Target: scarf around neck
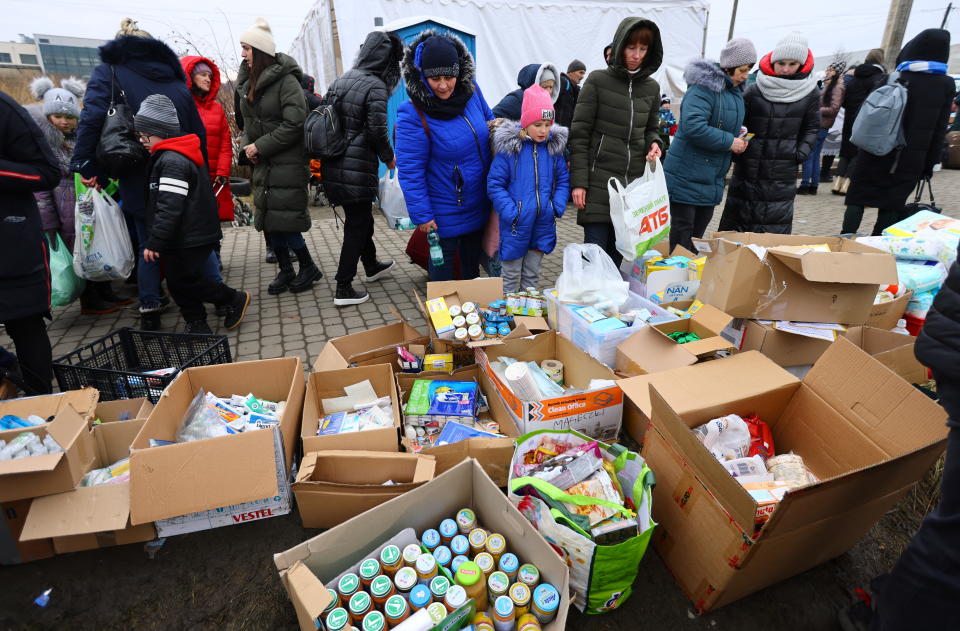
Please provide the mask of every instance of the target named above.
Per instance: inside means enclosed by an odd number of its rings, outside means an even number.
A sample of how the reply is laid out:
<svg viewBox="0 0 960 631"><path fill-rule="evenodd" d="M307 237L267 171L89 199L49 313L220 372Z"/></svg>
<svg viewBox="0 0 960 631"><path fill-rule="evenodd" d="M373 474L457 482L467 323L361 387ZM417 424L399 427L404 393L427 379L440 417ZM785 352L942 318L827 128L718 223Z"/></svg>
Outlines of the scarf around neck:
<svg viewBox="0 0 960 631"><path fill-rule="evenodd" d="M474 91L471 85L470 89L461 89L462 84L458 81L457 85L449 98L445 100L440 99L435 96L424 79L423 81L425 88L425 96L421 97L419 92L409 93L410 99L419 110L433 118L441 120L450 120L463 114L465 107L473 95Z"/></svg>
<svg viewBox="0 0 960 631"><path fill-rule="evenodd" d="M812 54L808 53L808 58L797 74L786 76L779 76L774 73L773 65L770 61L771 57L769 53L760 61L760 72L757 78L757 85L763 97L772 102L791 103L798 101L817 88L817 81L812 77L813 61Z"/></svg>
<svg viewBox="0 0 960 631"><path fill-rule="evenodd" d="M946 63L934 61L903 61L895 68L899 72L914 72L932 74L946 74L948 68Z"/></svg>

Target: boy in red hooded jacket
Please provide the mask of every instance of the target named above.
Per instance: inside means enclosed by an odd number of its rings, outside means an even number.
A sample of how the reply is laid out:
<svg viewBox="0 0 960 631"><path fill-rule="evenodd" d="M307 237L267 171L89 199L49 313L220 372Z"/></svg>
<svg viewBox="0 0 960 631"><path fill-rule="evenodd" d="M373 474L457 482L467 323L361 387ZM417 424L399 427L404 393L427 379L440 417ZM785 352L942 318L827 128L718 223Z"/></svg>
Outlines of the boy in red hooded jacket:
<svg viewBox="0 0 960 631"><path fill-rule="evenodd" d="M223 327L234 329L244 317L251 298L250 292L236 290L206 275L204 267L221 235L215 199L197 134L182 134L174 103L165 95L155 94L144 99L134 119L141 141L151 154L145 220L150 234L144 246L144 258L147 262L158 260L162 254L165 261L168 287L184 318L188 333L211 333L203 303L208 302L227 309Z"/></svg>

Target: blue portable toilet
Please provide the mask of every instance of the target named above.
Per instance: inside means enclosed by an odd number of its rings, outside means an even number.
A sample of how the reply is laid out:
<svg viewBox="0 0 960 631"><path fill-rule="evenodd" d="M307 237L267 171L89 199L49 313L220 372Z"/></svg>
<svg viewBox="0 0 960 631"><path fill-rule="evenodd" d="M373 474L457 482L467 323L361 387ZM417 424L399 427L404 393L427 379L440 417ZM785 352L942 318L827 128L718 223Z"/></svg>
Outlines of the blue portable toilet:
<svg viewBox="0 0 960 631"><path fill-rule="evenodd" d="M476 60L476 35L461 24L446 19L424 16L418 16L392 21L383 27L385 31L396 33L401 39L406 47L418 38L423 31L432 30L442 33L450 33L460 38ZM388 101L388 124L392 139L399 106L409 99L402 79ZM386 166L381 162L379 172L380 177L386 172Z"/></svg>

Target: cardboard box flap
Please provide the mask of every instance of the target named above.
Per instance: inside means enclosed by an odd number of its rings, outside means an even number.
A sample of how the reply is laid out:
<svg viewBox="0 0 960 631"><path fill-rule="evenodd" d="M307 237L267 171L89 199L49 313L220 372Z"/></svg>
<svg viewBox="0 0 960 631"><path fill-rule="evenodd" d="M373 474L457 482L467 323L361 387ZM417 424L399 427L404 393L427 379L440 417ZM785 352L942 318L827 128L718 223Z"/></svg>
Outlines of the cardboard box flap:
<svg viewBox="0 0 960 631"><path fill-rule="evenodd" d="M0 476L7 475L37 472L48 471L54 470L63 457L63 453L51 454L0 461Z"/></svg>
<svg viewBox="0 0 960 631"><path fill-rule="evenodd" d="M803 380L808 386L889 456L907 453L943 439L947 434L945 410L889 369L845 338L840 338L828 348Z"/></svg>
<svg viewBox="0 0 960 631"><path fill-rule="evenodd" d="M80 389L68 391L56 394L25 397L0 401L0 415L13 414L23 417L34 414L46 419L57 414L67 404L71 405L83 418L91 420L99 398L99 391L91 387L85 387Z"/></svg>
<svg viewBox="0 0 960 631"><path fill-rule="evenodd" d="M346 367L348 364L337 349L330 340L326 342L321 352L313 364L313 372L320 372L330 370L334 370Z"/></svg>
<svg viewBox="0 0 960 631"><path fill-rule="evenodd" d="M804 253L794 250L773 248L768 251L768 256L772 256L809 281L822 282L860 284L894 284L899 280L893 255L849 252L829 252L809 251Z"/></svg>
<svg viewBox="0 0 960 631"><path fill-rule="evenodd" d="M427 282L427 300L454 294L458 294L462 301L471 301L483 306L504 297L502 278L497 277L493 278L479 278L471 280Z"/></svg>
<svg viewBox="0 0 960 631"><path fill-rule="evenodd" d="M650 326L644 326L617 346L617 371L626 374L636 373L638 369L646 373L657 373L694 364L697 360L696 356L684 350L683 346L676 343L660 334L657 330Z"/></svg>
<svg viewBox="0 0 960 631"><path fill-rule="evenodd" d="M21 539L28 540L120 530L127 527L130 509L130 484L125 482L87 487L79 487L72 491L34 499L27 517Z"/></svg>
<svg viewBox="0 0 960 631"><path fill-rule="evenodd" d="M81 417L71 404L67 403L61 407L53 421L44 425L29 429L8 430L0 434L8 440L24 432L35 433L42 438L49 434L62 447L66 450L78 439L79 435L87 429L87 422L85 418ZM0 461L0 476L6 475L47 471L51 471L56 468L66 453L59 452L54 454L50 454Z"/></svg>
<svg viewBox="0 0 960 631"><path fill-rule="evenodd" d="M732 321L733 317L708 304L704 304L692 317L692 321L697 322L709 330L718 334L724 330Z"/></svg>
<svg viewBox="0 0 960 631"><path fill-rule="evenodd" d="M415 469L412 482L417 483L429 481L433 478L436 467L436 460L433 456L423 455L418 458Z"/></svg>
<svg viewBox="0 0 960 631"><path fill-rule="evenodd" d="M302 465L297 477L297 485L319 484L357 488L379 488L389 479L399 486L419 483L433 478L436 462L434 456L418 454L355 450L327 450L318 452L311 452L304 455Z"/></svg>
<svg viewBox="0 0 960 631"><path fill-rule="evenodd" d="M311 620L317 620L330 603L332 599L329 591L317 577L300 561L296 561L290 568L282 572L282 578L287 585L289 594L298 610L304 610Z"/></svg>
<svg viewBox="0 0 960 631"><path fill-rule="evenodd" d="M514 319L518 329L522 324L529 333L538 333L550 330L550 327L547 321L542 317L528 316L515 316ZM506 339L511 339L509 335Z"/></svg>

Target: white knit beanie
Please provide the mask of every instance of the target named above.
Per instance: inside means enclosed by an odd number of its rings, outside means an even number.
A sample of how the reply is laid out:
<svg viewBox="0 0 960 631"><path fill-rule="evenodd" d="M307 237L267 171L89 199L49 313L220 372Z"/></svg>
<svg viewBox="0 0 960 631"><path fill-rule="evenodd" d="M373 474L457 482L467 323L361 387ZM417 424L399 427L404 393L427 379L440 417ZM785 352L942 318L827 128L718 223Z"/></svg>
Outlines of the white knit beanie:
<svg viewBox="0 0 960 631"><path fill-rule="evenodd" d="M263 52L271 56L275 56L276 52L276 46L271 29L266 19L262 17L258 17L255 21L254 25L245 31L240 36L240 42L246 44Z"/></svg>
<svg viewBox="0 0 960 631"><path fill-rule="evenodd" d="M795 60L803 64L807 60L809 49L807 39L799 32L793 31L779 41L775 48L773 49L770 61L771 64L781 60Z"/></svg>

